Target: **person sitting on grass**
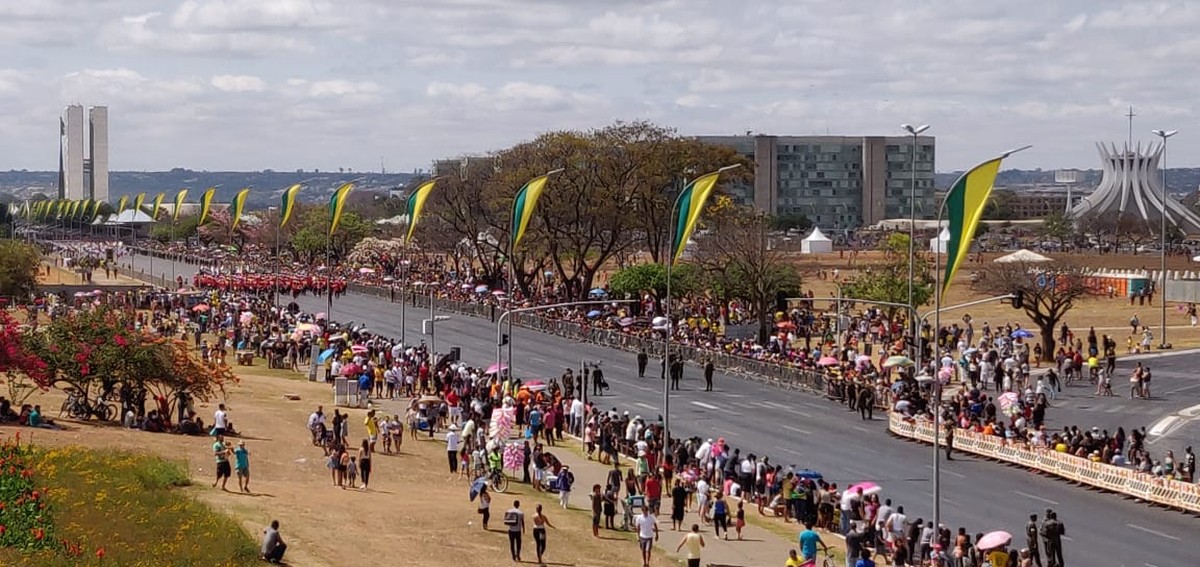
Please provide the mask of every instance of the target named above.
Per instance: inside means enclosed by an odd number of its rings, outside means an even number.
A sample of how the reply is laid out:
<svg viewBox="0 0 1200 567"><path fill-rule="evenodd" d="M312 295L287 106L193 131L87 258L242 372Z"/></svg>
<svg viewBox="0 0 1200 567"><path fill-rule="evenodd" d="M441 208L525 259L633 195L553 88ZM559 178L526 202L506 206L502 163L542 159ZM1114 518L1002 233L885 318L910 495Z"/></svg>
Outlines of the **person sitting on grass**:
<svg viewBox="0 0 1200 567"><path fill-rule="evenodd" d="M59 429L59 427L53 423L53 421L43 417L40 405L34 405L27 417L27 422L29 426L34 427L52 429Z"/></svg>
<svg viewBox="0 0 1200 567"><path fill-rule="evenodd" d="M282 562L287 546L279 534L279 524L278 520L273 520L268 528L264 530L264 534L261 546L261 558L271 563L278 564Z"/></svg>

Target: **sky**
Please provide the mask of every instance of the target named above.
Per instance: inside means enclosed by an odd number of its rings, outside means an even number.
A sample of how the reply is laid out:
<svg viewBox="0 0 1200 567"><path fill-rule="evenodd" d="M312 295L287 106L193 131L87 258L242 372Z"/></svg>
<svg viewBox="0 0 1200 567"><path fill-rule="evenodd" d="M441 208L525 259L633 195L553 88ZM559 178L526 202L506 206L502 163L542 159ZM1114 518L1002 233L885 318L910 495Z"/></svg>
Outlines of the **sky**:
<svg viewBox="0 0 1200 567"><path fill-rule="evenodd" d="M720 0L1 0L0 16L0 169L57 170L57 118L68 103L109 106L111 169L162 170L177 167L212 170L329 169L412 171L440 158L489 152L553 130L598 128L619 120L648 120L688 135L770 134L902 135L901 123L932 124L939 172L962 169L1015 146L1035 146L1005 161L1006 168L1099 167L1094 141L1126 141L1129 105L1134 111L1133 139L1150 142L1150 129L1179 129L1169 146L1170 167L1200 166L1200 125L1192 103L1199 89L1200 3L1078 0L939 1Z"/></svg>

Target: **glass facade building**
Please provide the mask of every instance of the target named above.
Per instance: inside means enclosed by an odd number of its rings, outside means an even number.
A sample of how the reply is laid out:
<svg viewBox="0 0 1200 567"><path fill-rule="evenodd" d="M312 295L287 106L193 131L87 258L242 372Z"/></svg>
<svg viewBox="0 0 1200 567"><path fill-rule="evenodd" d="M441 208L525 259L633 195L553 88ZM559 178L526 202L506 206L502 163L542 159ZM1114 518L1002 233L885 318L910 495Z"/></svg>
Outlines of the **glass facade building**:
<svg viewBox="0 0 1200 567"><path fill-rule="evenodd" d="M912 198L912 137L781 136L699 136L700 141L730 147L754 161L756 166L754 186L732 187L730 192L739 201L775 215L802 214L824 229L844 229L873 224L885 219L908 218ZM919 135L916 142L916 205L918 218L931 218L936 215L934 193L935 142L933 137Z"/></svg>

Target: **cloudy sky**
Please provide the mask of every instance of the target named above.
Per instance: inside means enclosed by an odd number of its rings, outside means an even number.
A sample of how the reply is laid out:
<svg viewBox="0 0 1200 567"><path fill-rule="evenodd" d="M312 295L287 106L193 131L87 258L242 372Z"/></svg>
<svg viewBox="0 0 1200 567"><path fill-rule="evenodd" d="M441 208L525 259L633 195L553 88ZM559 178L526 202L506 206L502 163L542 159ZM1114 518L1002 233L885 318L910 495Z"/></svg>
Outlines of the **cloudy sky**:
<svg viewBox="0 0 1200 567"><path fill-rule="evenodd" d="M1036 146L1005 164L1016 168L1095 167L1094 141L1127 139L1127 106L1135 106L1134 139L1149 140L1152 127L1182 130L1172 141L1171 166L1200 165L1200 125L1193 105L1200 81L1194 63L1200 60L1200 5L1193 2L1156 2L913 0L908 2L805 0L113 0L3 0L0 11L0 168L57 169L57 118L65 103L109 106L112 168L154 170L178 167L218 170L350 168L410 171L438 158L498 149L550 129L599 127L616 120L648 119L688 134L898 134L901 122L930 123L938 141L938 170L956 170L1004 149L1030 143Z"/></svg>

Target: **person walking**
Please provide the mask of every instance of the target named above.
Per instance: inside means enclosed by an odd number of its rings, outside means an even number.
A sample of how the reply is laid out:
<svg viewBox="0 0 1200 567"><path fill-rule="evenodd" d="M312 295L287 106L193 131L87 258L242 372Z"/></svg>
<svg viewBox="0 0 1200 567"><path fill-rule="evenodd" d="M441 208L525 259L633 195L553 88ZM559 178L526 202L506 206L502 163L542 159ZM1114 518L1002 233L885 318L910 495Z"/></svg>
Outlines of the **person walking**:
<svg viewBox="0 0 1200 567"><path fill-rule="evenodd" d="M705 384L705 391L709 392L713 391L713 380L715 368L711 359L707 359L703 369Z"/></svg>
<svg viewBox="0 0 1200 567"><path fill-rule="evenodd" d="M532 532L535 543L537 558L537 562L539 566L544 565L543 557L546 550L547 540L546 528L557 529L543 512L542 504L537 504L535 508L535 514L532 518L533 526Z"/></svg>
<svg viewBox="0 0 1200 567"><path fill-rule="evenodd" d="M644 348L638 352L637 356L638 378L645 378L645 371L647 367L648 363L648 354Z"/></svg>
<svg viewBox="0 0 1200 567"><path fill-rule="evenodd" d="M458 452L461 444L461 439L458 432L458 428L455 424L450 424L446 438L446 448L450 473L456 473L459 460Z"/></svg>
<svg viewBox="0 0 1200 567"><path fill-rule="evenodd" d="M216 479L213 484L213 488L216 488L219 482L222 490L226 490L226 484L228 479L231 475L231 467L229 461L230 451L228 445L225 443L223 435L218 434L212 447L213 453L216 463Z"/></svg>
<svg viewBox="0 0 1200 567"><path fill-rule="evenodd" d="M728 530L729 510L727 501L723 499L723 494L718 491L712 508L713 512L714 536L718 538L722 538L722 531L724 531L724 539L728 540Z"/></svg>
<svg viewBox="0 0 1200 567"><path fill-rule="evenodd" d="M287 546L279 533L279 527L280 525L278 520L272 520L270 526L264 530L264 534L260 550L260 558L274 564L282 563Z"/></svg>
<svg viewBox="0 0 1200 567"><path fill-rule="evenodd" d="M481 517L482 527L485 531L488 529L488 525L490 518L490 510L491 496L486 483L481 483L478 497L478 513Z"/></svg>
<svg viewBox="0 0 1200 567"><path fill-rule="evenodd" d="M563 465L557 478L559 486L559 494L560 504L563 509L568 509L570 496L574 481L574 476L568 465Z"/></svg>
<svg viewBox="0 0 1200 567"><path fill-rule="evenodd" d="M218 409L214 413L214 421L213 434L219 438L221 438L228 432L228 413L225 404L222 403L218 405Z"/></svg>
<svg viewBox="0 0 1200 567"><path fill-rule="evenodd" d="M504 522L507 528L511 556L514 562L520 562L521 558L522 540L525 529L525 520L523 511L520 510L520 500L514 500L513 507L506 511L504 517Z"/></svg>
<svg viewBox="0 0 1200 567"><path fill-rule="evenodd" d="M653 546L659 535L659 531L656 518L650 512L649 507L643 506L642 513L635 520L639 538L639 546L641 551L643 563L643 567L650 567Z"/></svg>
<svg viewBox="0 0 1200 567"><path fill-rule="evenodd" d="M705 540L699 532L699 524L693 524L689 533L685 534L675 550L677 554L685 547L687 548L686 559L687 563L687 567L700 567L701 555L701 551L706 545Z"/></svg>
<svg viewBox="0 0 1200 567"><path fill-rule="evenodd" d="M370 477L372 470L372 453L373 447L368 439L364 439L358 454L358 459L359 463L358 467L362 478L362 484L359 488L360 492L368 490Z"/></svg>
<svg viewBox="0 0 1200 567"><path fill-rule="evenodd" d="M250 472L249 465L249 451L246 449L244 440L239 440L237 446L233 451L233 455L235 459L234 467L238 480L239 488L242 492L249 493Z"/></svg>

